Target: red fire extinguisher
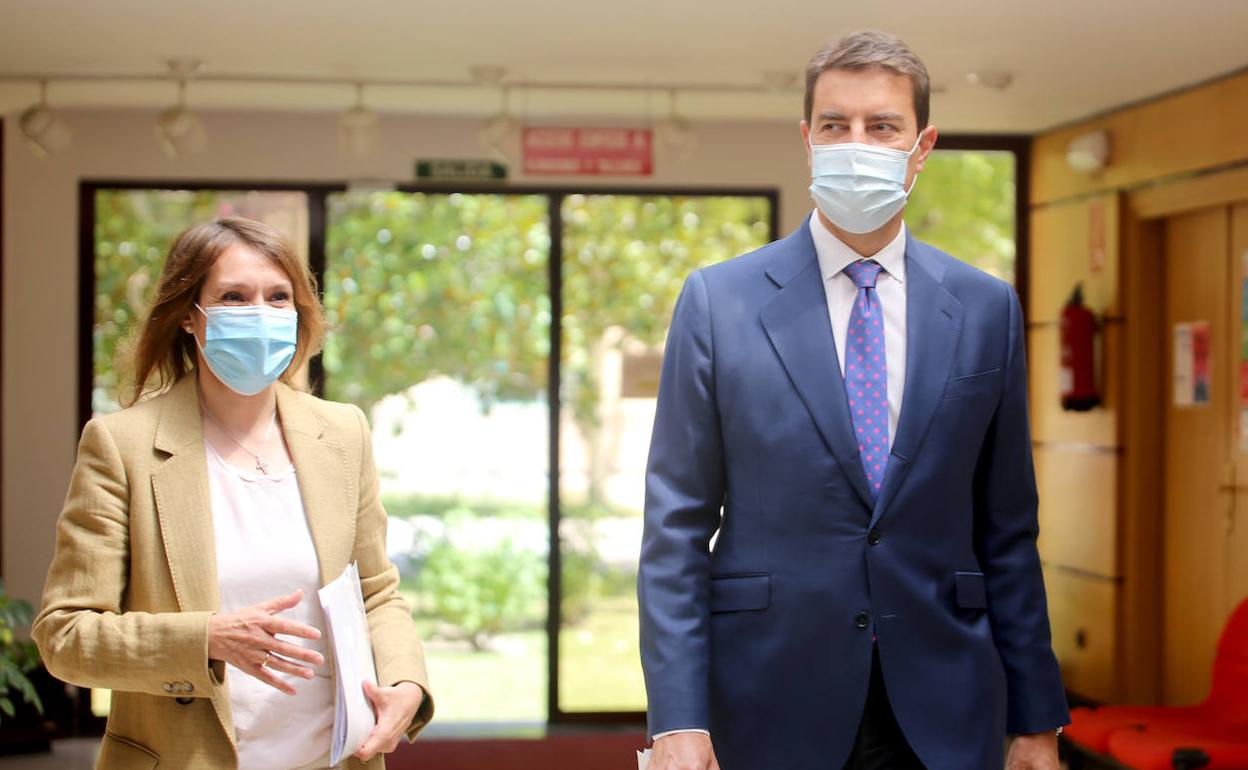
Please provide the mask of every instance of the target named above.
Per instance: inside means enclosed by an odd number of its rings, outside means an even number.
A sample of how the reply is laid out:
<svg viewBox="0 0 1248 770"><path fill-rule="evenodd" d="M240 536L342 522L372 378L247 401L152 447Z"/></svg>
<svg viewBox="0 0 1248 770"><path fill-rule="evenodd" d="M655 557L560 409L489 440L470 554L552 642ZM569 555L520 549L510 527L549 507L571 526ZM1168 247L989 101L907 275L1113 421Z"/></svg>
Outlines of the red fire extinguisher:
<svg viewBox="0 0 1248 770"><path fill-rule="evenodd" d="M1069 411L1088 411L1101 404L1096 382L1095 352L1098 323L1094 315L1083 303L1082 283L1075 288L1062 312L1060 320L1060 388L1062 408Z"/></svg>

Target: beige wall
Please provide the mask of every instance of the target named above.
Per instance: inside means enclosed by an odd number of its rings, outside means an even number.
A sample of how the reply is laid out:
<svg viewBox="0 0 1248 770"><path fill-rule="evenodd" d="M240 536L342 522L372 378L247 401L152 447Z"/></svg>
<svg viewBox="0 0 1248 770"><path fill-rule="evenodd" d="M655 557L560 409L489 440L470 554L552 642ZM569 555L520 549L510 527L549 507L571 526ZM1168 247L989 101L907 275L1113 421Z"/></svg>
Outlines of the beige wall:
<svg viewBox="0 0 1248 770"><path fill-rule="evenodd" d="M1041 510L1040 554L1045 564L1055 647L1068 688L1080 695L1103 701L1156 702L1162 697L1160 677L1162 615L1160 410L1162 403L1161 286L1153 277L1160 262L1160 219L1163 213L1222 204L1248 196L1248 178L1242 169L1248 158L1248 135L1241 129L1248 115L1248 74L1239 74L1035 137L1032 147L1029 347L1033 420ZM1058 391L1058 315L1074 282L1083 280L1087 304L1106 321L1102 337L1103 407L1083 414L1061 412ZM1092 130L1107 130L1112 142L1107 168L1089 175L1069 168L1064 156L1070 139ZM1093 261L1092 242L1103 245L1102 259ZM1202 127L1194 139L1192 125Z"/></svg>
<svg viewBox="0 0 1248 770"><path fill-rule="evenodd" d="M3 577L10 592L36 600L53 546L54 529L74 457L77 434L77 186L80 179L208 179L336 182L364 177L409 180L416 157L482 157L476 136L480 122L390 115L383 119L377 153L369 162L350 162L337 151L336 115L323 113L234 112L206 114L209 149L201 155L170 161L158 151L152 132L154 111L76 111L65 115L74 132L74 142L64 154L41 162L23 146L13 121L6 121L4 156L3 405ZM697 126L697 146L683 162L659 154L655 176L630 183L647 185L779 187L782 233L794 228L810 209L805 162L796 121L789 123L717 123ZM627 180L585 178L586 185L629 184ZM574 180L519 178L516 182L566 184Z"/></svg>

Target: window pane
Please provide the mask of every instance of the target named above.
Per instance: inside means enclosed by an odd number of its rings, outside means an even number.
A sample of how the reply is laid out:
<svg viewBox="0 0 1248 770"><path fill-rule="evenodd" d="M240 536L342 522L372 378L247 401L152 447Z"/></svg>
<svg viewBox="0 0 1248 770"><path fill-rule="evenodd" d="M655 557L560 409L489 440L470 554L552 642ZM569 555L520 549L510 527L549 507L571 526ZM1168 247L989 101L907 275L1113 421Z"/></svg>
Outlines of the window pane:
<svg viewBox="0 0 1248 770"><path fill-rule="evenodd" d="M262 221L283 232L306 262L308 244L307 195L297 192L138 190L103 190L96 191L95 204L94 259L95 298L93 344L92 412L97 415L119 409L119 388L128 390L129 367L124 358L155 291L164 262L174 238L187 227L220 217L240 216Z"/></svg>
<svg viewBox="0 0 1248 770"><path fill-rule="evenodd" d="M327 398L358 404L369 415L389 524L388 550L402 577L401 587L420 625L437 690L439 722L545 722L547 677L548 439L547 374L550 326L548 209L546 196L452 194L348 193L329 197L325 304L332 330L323 355Z"/></svg>
<svg viewBox="0 0 1248 770"><path fill-rule="evenodd" d="M765 244L769 238L769 200L755 197L679 197L604 195L575 195L564 199L563 322L560 502L563 518L560 534L563 584L559 671L559 706L564 711L644 711L646 704L639 659L635 586L641 534L645 466L654 415L663 344L676 299L687 275L697 268L728 259Z"/></svg>
<svg viewBox="0 0 1248 770"><path fill-rule="evenodd" d="M1016 246L1015 239L1015 156L1009 151L986 151L936 150L928 159L918 179L906 209L905 218L909 231L916 237L1006 281L1014 283Z"/></svg>

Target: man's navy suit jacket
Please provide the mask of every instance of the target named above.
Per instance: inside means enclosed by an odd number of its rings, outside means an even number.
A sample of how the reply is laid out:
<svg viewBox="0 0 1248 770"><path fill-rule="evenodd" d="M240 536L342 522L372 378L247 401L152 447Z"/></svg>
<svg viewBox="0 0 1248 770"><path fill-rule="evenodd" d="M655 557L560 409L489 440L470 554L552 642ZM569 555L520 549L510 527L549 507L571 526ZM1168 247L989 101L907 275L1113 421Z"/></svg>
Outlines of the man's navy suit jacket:
<svg viewBox="0 0 1248 770"><path fill-rule="evenodd" d="M650 734L685 728L709 728L722 770L840 770L852 749L868 689L873 643L877 645L888 696L906 737L928 770L1000 770L1005 735L1048 731L1068 722L1066 701L1052 645L1037 547L1037 502L1028 418L1023 319L1013 287L912 238L906 243L907 341L906 383L899 423L879 497L873 501L855 440L809 222L781 241L690 275L676 306L666 350L647 474L645 524L639 578L642 659L648 693Z"/></svg>

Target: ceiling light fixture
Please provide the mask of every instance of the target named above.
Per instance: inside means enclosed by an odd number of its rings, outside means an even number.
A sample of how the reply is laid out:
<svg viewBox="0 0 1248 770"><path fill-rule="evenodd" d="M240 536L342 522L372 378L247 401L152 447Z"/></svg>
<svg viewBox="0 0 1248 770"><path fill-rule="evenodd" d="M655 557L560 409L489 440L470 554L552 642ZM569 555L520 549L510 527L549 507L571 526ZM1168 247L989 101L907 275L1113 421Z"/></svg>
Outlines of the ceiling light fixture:
<svg viewBox="0 0 1248 770"><path fill-rule="evenodd" d="M506 163L511 155L518 151L518 140L521 124L511 113L510 102L510 86L503 86L501 90L501 110L484 123L478 134L479 140L498 161Z"/></svg>
<svg viewBox="0 0 1248 770"><path fill-rule="evenodd" d="M982 71L975 71L967 73L966 78L967 83L973 86L980 86L996 90L1002 90L1008 87L1013 81L1013 77L1012 73L1001 71L986 70Z"/></svg>
<svg viewBox="0 0 1248 770"><path fill-rule="evenodd" d="M787 70L775 70L764 72L762 78L764 84L768 90L778 92L788 91L794 89L798 82L798 73Z"/></svg>
<svg viewBox="0 0 1248 770"><path fill-rule="evenodd" d="M355 86L356 99L353 106L341 114L339 121L339 139L342 150L349 158L362 159L369 157L375 147L378 135L379 116L364 104L364 84L360 83Z"/></svg>
<svg viewBox="0 0 1248 770"><path fill-rule="evenodd" d="M27 141L33 153L42 159L61 151L69 145L72 135L64 120L49 106L47 98L47 80L41 80L39 85L40 89L39 101L21 113L18 120L19 129Z"/></svg>
<svg viewBox="0 0 1248 770"><path fill-rule="evenodd" d="M201 117L187 108L185 101L187 80L197 72L201 63L199 59L173 59L168 62L168 66L178 85L178 98L174 105L159 114L155 127L157 139L163 151L171 158L186 154L200 152L206 147L206 132Z"/></svg>
<svg viewBox="0 0 1248 770"><path fill-rule="evenodd" d="M682 161L686 159L692 150L695 143L694 131L691 123L679 114L677 102L677 91L673 89L668 92L668 116L656 125L656 138L660 144L676 152L677 161Z"/></svg>

